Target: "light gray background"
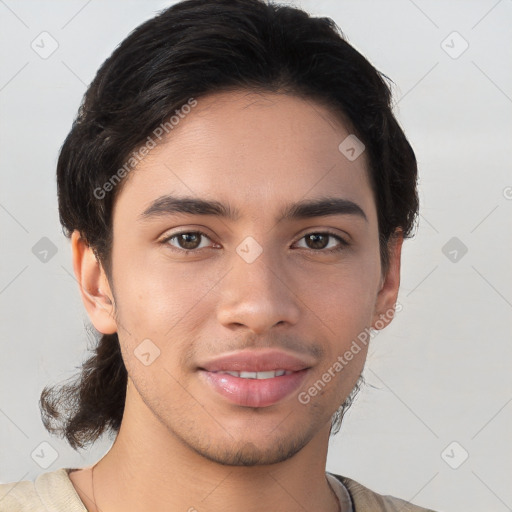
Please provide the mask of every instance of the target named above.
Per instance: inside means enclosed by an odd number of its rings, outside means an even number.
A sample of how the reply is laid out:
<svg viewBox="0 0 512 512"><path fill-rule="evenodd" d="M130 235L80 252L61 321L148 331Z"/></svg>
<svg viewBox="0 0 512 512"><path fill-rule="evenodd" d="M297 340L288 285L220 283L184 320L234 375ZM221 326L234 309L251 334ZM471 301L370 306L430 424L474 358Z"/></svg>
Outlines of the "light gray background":
<svg viewBox="0 0 512 512"><path fill-rule="evenodd" d="M377 491L392 494L441 511L512 511L512 376L512 276L510 257L512 250L512 176L510 158L512 118L512 0L451 1L413 0L371 1L295 1L311 13L333 17L355 47L396 83L397 114L416 152L420 171L421 217L416 237L404 244L400 301L404 307L390 327L373 339L365 375L368 382L331 445L327 469L354 478ZM50 437L41 424L37 402L42 386L71 378L85 356L89 341L83 327L87 320L72 273L70 245L61 232L57 212L55 169L58 151L69 130L85 89L102 62L133 28L173 2L151 1L26 1L0 0L0 221L1 237L0 300L1 374L0 399L0 482L31 479L41 472L62 467L81 467L95 462L111 446L108 438L83 455L75 452L62 440ZM45 60L30 47L45 30L58 42L58 49ZM31 250L42 237L49 237L58 252L44 264ZM40 467L31 453L54 453L43 442L49 443L59 457L47 468ZM467 40L469 48L455 59L464 46Z"/></svg>

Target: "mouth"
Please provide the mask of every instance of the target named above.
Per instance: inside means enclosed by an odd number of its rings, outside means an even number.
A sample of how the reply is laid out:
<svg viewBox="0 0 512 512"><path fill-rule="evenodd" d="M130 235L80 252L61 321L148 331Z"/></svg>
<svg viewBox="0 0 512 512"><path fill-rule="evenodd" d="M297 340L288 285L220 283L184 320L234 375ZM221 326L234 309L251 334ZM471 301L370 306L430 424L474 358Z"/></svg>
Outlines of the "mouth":
<svg viewBox="0 0 512 512"><path fill-rule="evenodd" d="M278 403L299 389L312 366L312 362L292 354L277 350L244 351L225 355L203 364L198 368L200 377L206 386L229 403L241 406L254 408L267 407Z"/></svg>
<svg viewBox="0 0 512 512"><path fill-rule="evenodd" d="M260 372L209 372L201 369L200 374L208 386L216 393L231 403L240 406L255 408L266 407L276 404L300 388L309 370L308 368L298 371L288 371L280 370Z"/></svg>

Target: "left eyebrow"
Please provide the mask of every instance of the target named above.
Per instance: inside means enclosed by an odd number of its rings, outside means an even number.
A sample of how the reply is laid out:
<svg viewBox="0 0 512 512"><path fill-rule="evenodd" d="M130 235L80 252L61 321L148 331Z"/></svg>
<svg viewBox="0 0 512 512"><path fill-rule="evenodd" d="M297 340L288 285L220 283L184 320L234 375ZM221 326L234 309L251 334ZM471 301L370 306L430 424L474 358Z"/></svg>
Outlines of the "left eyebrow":
<svg viewBox="0 0 512 512"><path fill-rule="evenodd" d="M353 215L358 216L368 222L367 216L361 207L354 202L343 198L335 197L329 197L312 200L305 200L295 203L290 204L282 210L279 221L285 220L311 218L324 216L345 215Z"/></svg>
<svg viewBox="0 0 512 512"><path fill-rule="evenodd" d="M240 219L240 211L220 202L191 197L178 197L170 195L164 195L152 202L139 216L139 220L143 221L158 217L175 214L212 215L233 220ZM336 197L325 197L312 200L304 200L287 205L281 211L277 221L301 219L337 215L350 215L357 216L368 222L367 216L361 207L354 202L347 199Z"/></svg>

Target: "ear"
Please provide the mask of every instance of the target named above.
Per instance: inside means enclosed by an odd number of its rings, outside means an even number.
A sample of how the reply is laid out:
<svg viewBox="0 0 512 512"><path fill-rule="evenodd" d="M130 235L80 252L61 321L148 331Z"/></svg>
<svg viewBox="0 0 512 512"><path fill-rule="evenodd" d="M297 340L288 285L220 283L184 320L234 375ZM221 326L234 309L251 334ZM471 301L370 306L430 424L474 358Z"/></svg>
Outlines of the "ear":
<svg viewBox="0 0 512 512"><path fill-rule="evenodd" d="M80 287L82 299L90 319L94 326L100 333L107 334L112 334L118 331L114 316L115 308L113 296L104 270L93 251L81 236L76 229L72 234L71 239L72 255L74 272Z"/></svg>
<svg viewBox="0 0 512 512"><path fill-rule="evenodd" d="M401 252L403 241L403 231L398 228L388 241L389 262L388 271L382 277L379 291L378 291L372 323L372 327L377 330L381 330L391 323L394 315L400 282L401 256Z"/></svg>

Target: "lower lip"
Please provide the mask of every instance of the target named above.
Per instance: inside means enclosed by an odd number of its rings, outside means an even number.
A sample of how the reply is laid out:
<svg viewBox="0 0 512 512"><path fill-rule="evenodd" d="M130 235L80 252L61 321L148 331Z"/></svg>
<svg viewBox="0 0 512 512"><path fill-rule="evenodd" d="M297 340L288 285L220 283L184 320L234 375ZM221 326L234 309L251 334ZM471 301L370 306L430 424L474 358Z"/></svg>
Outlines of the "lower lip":
<svg viewBox="0 0 512 512"><path fill-rule="evenodd" d="M248 379L237 377L228 374L209 372L201 369L200 374L203 375L209 385L218 393L233 403L241 406L252 407L265 407L270 406L278 402L298 389L302 383L309 369L304 369L287 375L266 379Z"/></svg>

